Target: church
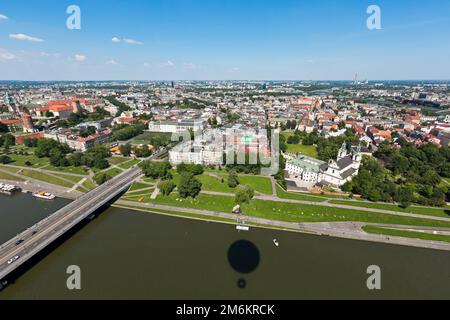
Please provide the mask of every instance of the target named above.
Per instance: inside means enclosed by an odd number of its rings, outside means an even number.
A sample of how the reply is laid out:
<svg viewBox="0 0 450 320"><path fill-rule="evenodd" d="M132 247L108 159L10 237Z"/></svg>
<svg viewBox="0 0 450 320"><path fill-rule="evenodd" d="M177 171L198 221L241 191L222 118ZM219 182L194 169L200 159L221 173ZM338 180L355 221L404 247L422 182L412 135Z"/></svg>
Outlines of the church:
<svg viewBox="0 0 450 320"><path fill-rule="evenodd" d="M312 158L301 155L297 157L287 157L286 171L287 175L287 180L295 183L297 187L310 188L317 185L321 186L332 185L330 186L340 187L347 182L352 180L358 174L362 159L361 146L353 148L350 153L347 150L347 145L344 143L340 149L336 160L331 159L328 163Z"/></svg>

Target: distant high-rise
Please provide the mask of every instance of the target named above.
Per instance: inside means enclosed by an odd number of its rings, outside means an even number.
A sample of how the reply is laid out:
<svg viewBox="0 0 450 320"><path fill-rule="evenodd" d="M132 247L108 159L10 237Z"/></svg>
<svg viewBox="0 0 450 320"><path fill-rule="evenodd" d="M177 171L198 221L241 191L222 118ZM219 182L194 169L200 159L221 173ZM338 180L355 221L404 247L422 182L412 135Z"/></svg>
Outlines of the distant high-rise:
<svg viewBox="0 0 450 320"><path fill-rule="evenodd" d="M175 84L173 80L171 83L171 87L174 88L175 86Z"/></svg>

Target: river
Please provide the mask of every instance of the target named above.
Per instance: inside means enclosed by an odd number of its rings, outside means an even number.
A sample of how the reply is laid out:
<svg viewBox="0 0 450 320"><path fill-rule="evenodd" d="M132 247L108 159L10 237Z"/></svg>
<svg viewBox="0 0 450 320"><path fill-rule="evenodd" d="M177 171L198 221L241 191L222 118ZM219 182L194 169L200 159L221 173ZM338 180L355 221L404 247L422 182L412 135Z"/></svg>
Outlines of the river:
<svg viewBox="0 0 450 320"><path fill-rule="evenodd" d="M338 299L450 299L450 253L431 250L333 238L254 228L247 232L239 233L233 226L182 219L111 207L37 263L0 293L0 299ZM21 194L13 197L0 196L0 240L3 242L42 218L50 214L69 201L61 199L49 202L35 200L29 195ZM81 290L71 291L66 288L67 266L76 265L81 268ZM367 289L367 267L374 264L381 268L381 290L371 291ZM275 246L273 238L278 239L279 247Z"/></svg>

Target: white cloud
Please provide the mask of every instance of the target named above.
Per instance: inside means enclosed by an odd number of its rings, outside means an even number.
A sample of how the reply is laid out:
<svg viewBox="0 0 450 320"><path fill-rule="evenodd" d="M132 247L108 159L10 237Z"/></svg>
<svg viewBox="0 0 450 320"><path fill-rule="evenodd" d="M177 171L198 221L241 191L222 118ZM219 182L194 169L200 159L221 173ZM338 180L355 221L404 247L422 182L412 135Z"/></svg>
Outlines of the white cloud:
<svg viewBox="0 0 450 320"><path fill-rule="evenodd" d="M122 42L133 45L142 45L143 43L139 41L133 39L127 38L121 39L117 37L113 37L112 40L113 43L118 43Z"/></svg>
<svg viewBox="0 0 450 320"><path fill-rule="evenodd" d="M142 65L147 68L151 67L151 64L147 62Z"/></svg>
<svg viewBox="0 0 450 320"><path fill-rule="evenodd" d="M111 65L118 65L118 62L113 59L111 59L107 61L106 64Z"/></svg>
<svg viewBox="0 0 450 320"><path fill-rule="evenodd" d="M162 67L173 67L176 65L170 60L169 60L163 64Z"/></svg>
<svg viewBox="0 0 450 320"><path fill-rule="evenodd" d="M240 68L238 67L234 67L229 71L233 72L236 72L240 70Z"/></svg>
<svg viewBox="0 0 450 320"><path fill-rule="evenodd" d="M0 49L0 61L11 60L15 59L17 57L12 53L3 49Z"/></svg>
<svg viewBox="0 0 450 320"><path fill-rule="evenodd" d="M39 38L34 37L24 34L11 34L8 36L12 39L23 41L38 42L44 42L44 40Z"/></svg>
<svg viewBox="0 0 450 320"><path fill-rule="evenodd" d="M187 69L191 70L196 69L196 65L192 63L184 63L184 68Z"/></svg>
<svg viewBox="0 0 450 320"><path fill-rule="evenodd" d="M123 39L124 42L128 44L137 45L142 45L143 43L139 41L132 39Z"/></svg>
<svg viewBox="0 0 450 320"><path fill-rule="evenodd" d="M7 20L9 19L6 15L0 14L0 21Z"/></svg>
<svg viewBox="0 0 450 320"><path fill-rule="evenodd" d="M75 54L74 59L78 62L82 62L86 61L87 57L84 55L79 54Z"/></svg>

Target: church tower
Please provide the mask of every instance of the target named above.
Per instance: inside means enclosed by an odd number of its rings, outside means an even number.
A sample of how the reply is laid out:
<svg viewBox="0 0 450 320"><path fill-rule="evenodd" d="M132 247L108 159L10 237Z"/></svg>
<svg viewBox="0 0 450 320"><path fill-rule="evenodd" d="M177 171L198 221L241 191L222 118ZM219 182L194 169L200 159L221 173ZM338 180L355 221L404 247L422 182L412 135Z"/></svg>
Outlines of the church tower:
<svg viewBox="0 0 450 320"><path fill-rule="evenodd" d="M347 146L345 142L344 142L340 149L338 154L337 161L338 161L346 157L347 155Z"/></svg>

